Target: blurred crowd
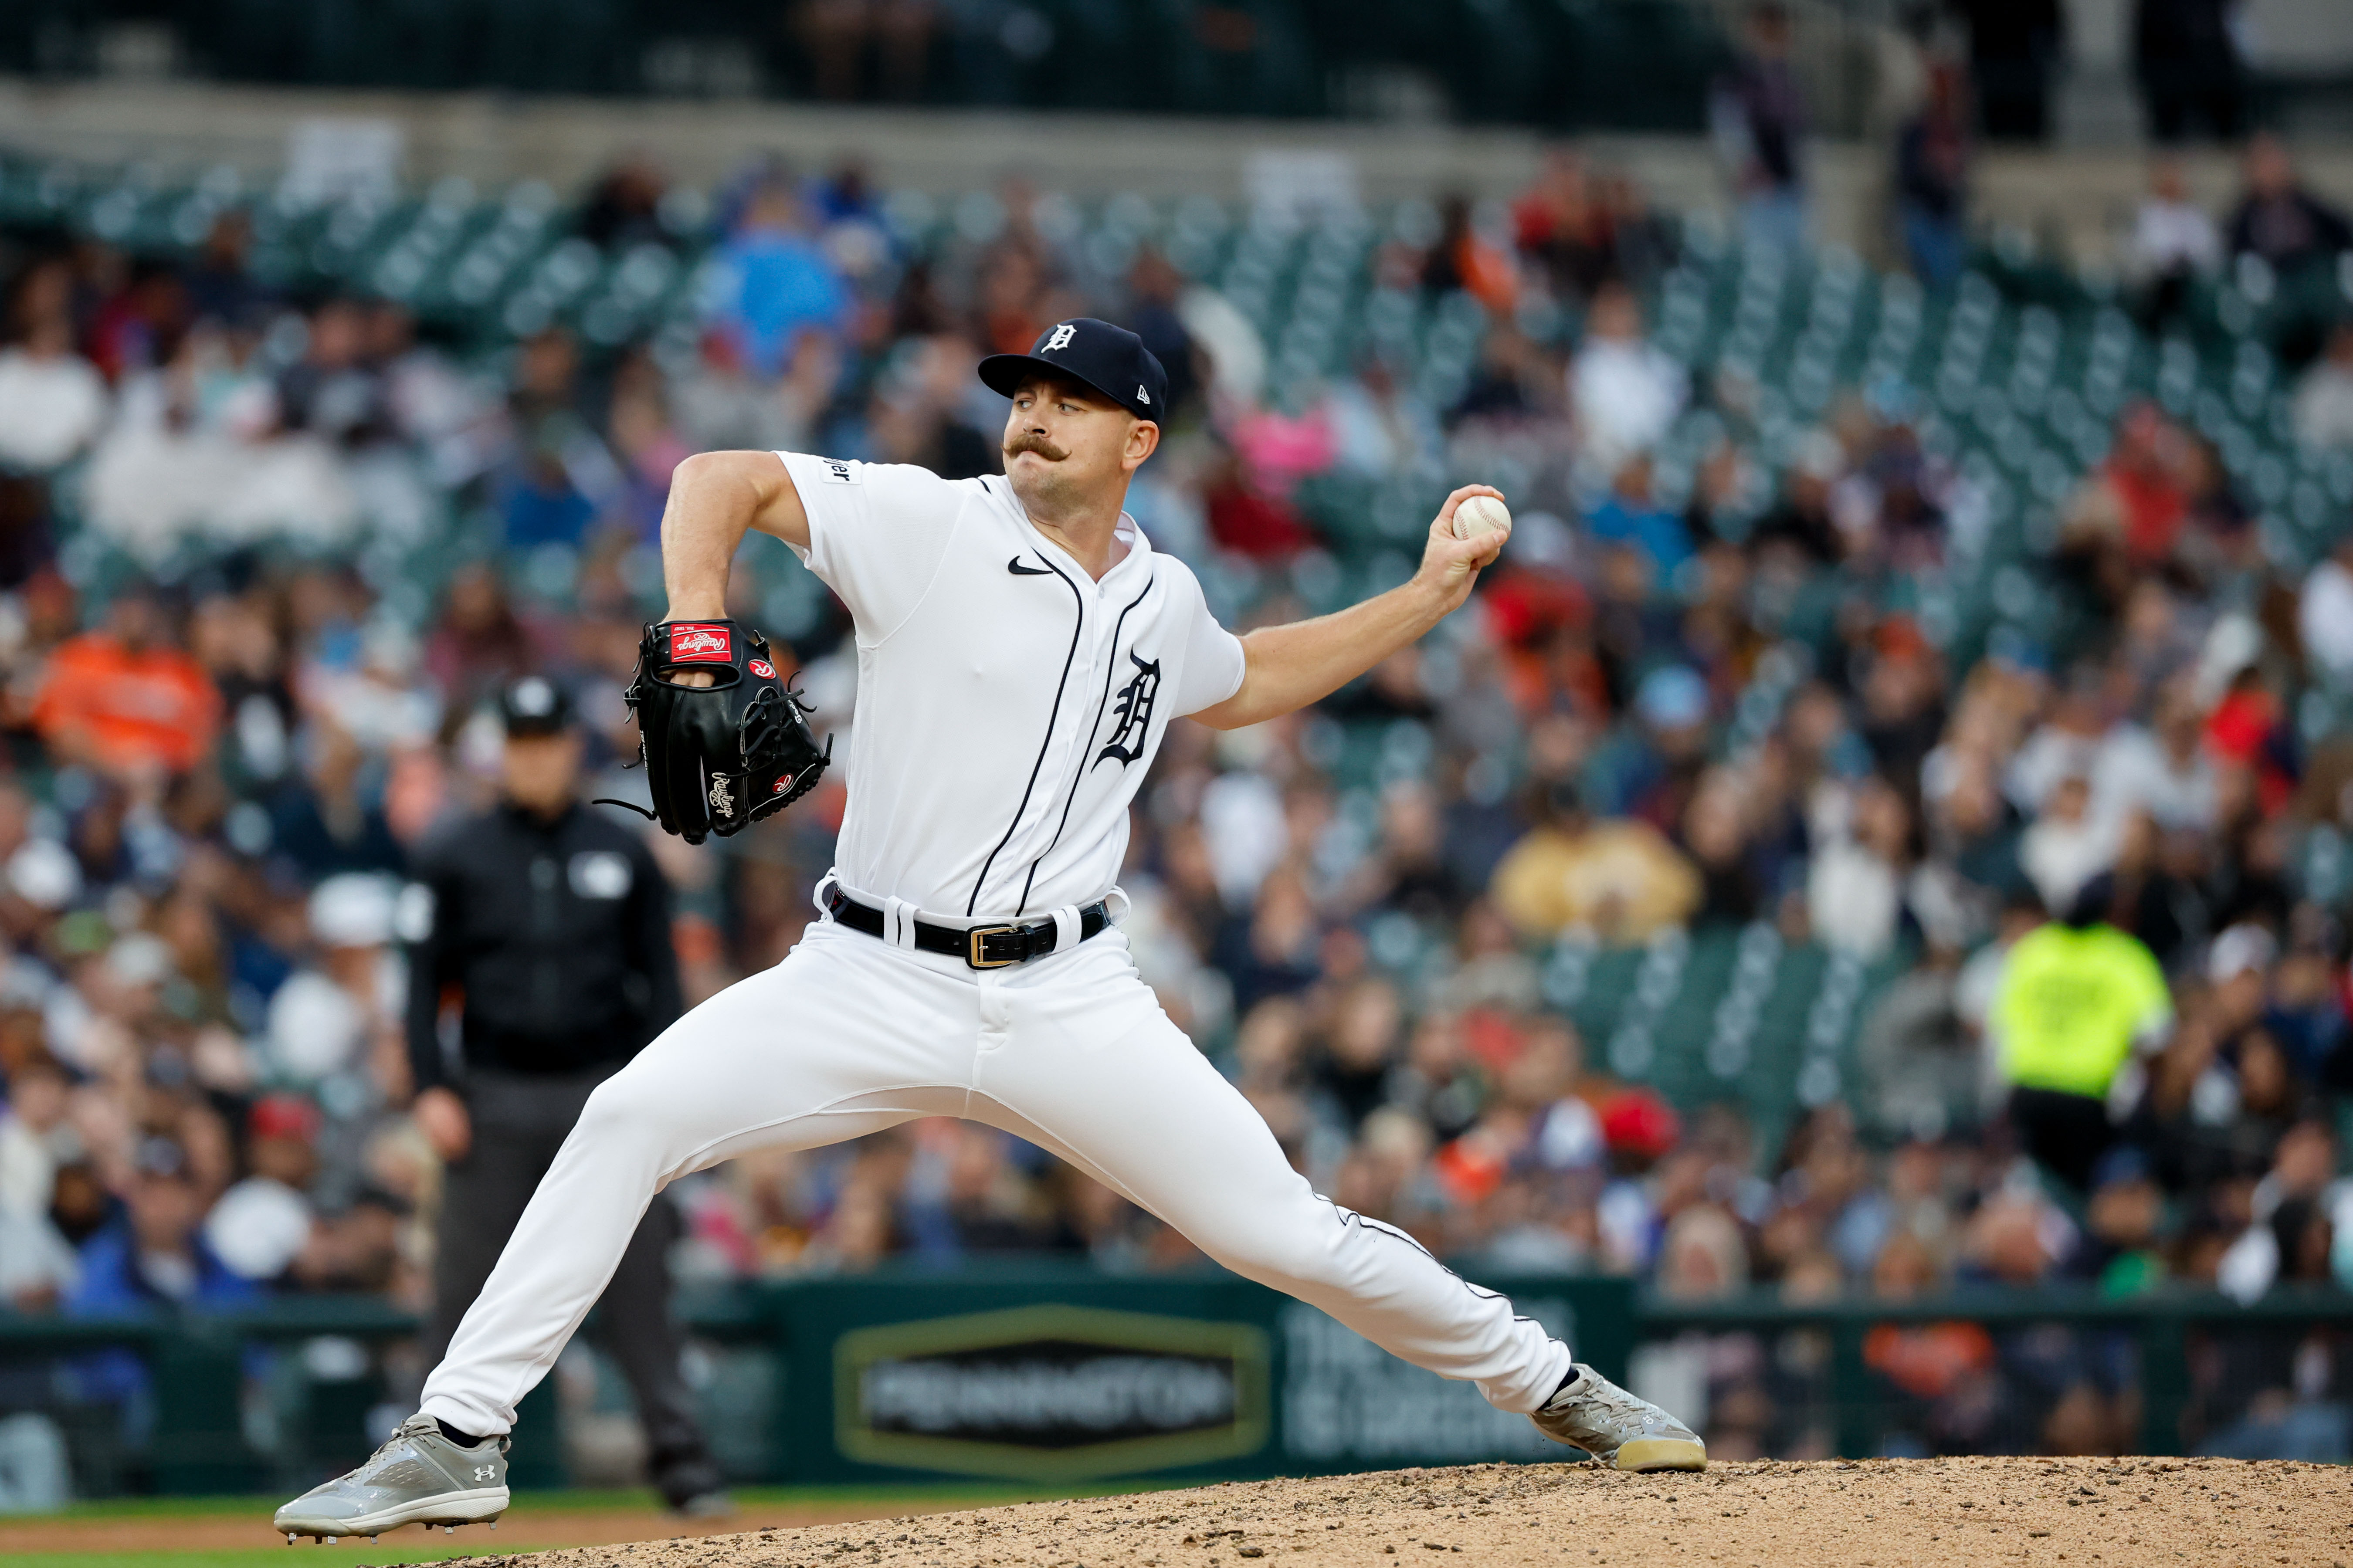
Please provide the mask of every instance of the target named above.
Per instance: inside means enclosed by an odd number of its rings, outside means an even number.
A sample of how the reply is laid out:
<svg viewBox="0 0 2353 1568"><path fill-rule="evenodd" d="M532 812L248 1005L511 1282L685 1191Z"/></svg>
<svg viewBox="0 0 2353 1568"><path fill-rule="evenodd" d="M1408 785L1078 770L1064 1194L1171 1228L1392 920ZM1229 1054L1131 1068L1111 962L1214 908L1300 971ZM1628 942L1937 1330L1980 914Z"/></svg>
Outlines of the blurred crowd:
<svg viewBox="0 0 2353 1568"><path fill-rule="evenodd" d="M561 327L478 354L435 342L387 300L279 298L252 279L234 212L179 263L35 235L7 242L0 377L0 1295L27 1311L228 1305L282 1291L426 1289L439 1169L414 1124L400 1026L404 874L412 849L492 787L497 683L534 669L571 686L606 773L636 752L618 694L660 586L653 547L670 469L689 451L739 445L992 472L1003 408L970 367L1082 310L1133 325L1171 372L1169 432L1132 500L1155 542L1200 565L1239 627L1303 614L1345 553L1316 497L1345 482L1511 471L1516 532L1474 603L1430 639L1305 714L1224 737L1176 724L1135 813L1127 929L1145 974L1324 1193L1476 1268L1613 1271L1687 1300L1759 1286L1797 1300L2074 1281L2125 1294L2180 1279L2255 1298L2279 1281L2353 1283L2353 1206L2338 1115L2353 1079L2344 886L2316 876L2308 847L2353 829L2353 742L2298 727L2303 700L2353 682L2353 525L2318 571L2283 574L2210 441L2153 404L2133 404L2058 511L2042 575L2064 613L1959 660L1916 606L1984 529L1985 504L1899 388L1839 398L1778 472L1760 460L1754 384L1698 381L1652 341L1645 309L1683 240L1628 178L1563 152L1514 205L1442 201L1373 250L1371 289L1412 311L1468 297L1492 325L1451 401L1377 351L1325 379L1278 385L1250 317L1147 244L1107 275L1048 197L1012 183L936 247L906 249L855 164L813 177L764 163L718 194L716 260L691 347L590 353ZM681 1184L683 1276L716 1280L1044 1250L1141 1270L1195 1260L1183 1238L1030 1146L940 1120L808 1153L751 1156ZM1559 955L1683 937L1776 953L1814 944L1879 973L1844 1089L1771 1114L1736 1094L1679 1104L1606 1060L1546 989ZM777 960L799 933L842 806L839 785L723 846L651 842L673 884L689 1002ZM2006 1442L1994 1405L2046 1441L2118 1442L2126 1402L2097 1355L1999 1343L1978 1332L1874 1341L1874 1364L1920 1402L1939 1445ZM846 616L792 562L754 543L738 566L737 613L781 635L829 729L856 723ZM2316 254L2344 232L2260 143L2247 212L2223 234L2184 205L2147 242L2195 268L2302 229ZM1699 1351L1721 1452L1803 1445L1771 1426L1773 1363L1725 1339ZM590 192L575 222L602 249L666 243L659 171L631 163ZM2353 441L2353 333L2338 332L2297 394L2305 439ZM1685 483L1661 484L1661 444L1698 417L1715 433Z"/></svg>

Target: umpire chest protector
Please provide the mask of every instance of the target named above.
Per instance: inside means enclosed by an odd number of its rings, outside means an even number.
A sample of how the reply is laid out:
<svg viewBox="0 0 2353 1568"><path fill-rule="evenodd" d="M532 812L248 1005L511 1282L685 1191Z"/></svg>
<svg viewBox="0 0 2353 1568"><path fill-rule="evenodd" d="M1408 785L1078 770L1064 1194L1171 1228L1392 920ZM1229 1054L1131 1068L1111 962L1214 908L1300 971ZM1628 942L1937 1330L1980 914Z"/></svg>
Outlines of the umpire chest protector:
<svg viewBox="0 0 2353 1568"><path fill-rule="evenodd" d="M576 805L550 820L509 804L457 825L427 845L419 857L418 879L401 912L413 963L431 965L437 981L462 991L468 1057L522 1070L561 1070L628 1056L676 1014L673 972L655 948L668 941L669 899L659 870L638 836L596 813Z"/></svg>
<svg viewBox="0 0 2353 1568"><path fill-rule="evenodd" d="M1244 671L1240 644L1208 615L1198 584L1185 563L1155 552L1129 518L1118 523L1125 554L1098 581L1031 524L1002 476L948 482L921 468L782 454L810 520L806 563L844 600L854 618L860 686L847 762L848 807L837 848L838 880L861 898L953 920L1013 919L1086 905L1113 887L1125 850L1128 808L1172 718L1216 704L1238 690Z"/></svg>

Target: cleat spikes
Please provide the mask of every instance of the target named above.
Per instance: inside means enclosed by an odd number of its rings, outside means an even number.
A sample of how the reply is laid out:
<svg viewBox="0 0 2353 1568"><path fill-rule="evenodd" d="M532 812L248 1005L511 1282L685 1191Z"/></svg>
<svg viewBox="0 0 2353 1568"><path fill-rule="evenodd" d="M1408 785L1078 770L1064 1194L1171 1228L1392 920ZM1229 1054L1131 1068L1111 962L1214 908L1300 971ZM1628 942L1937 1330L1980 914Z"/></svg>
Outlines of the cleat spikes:
<svg viewBox="0 0 2353 1568"><path fill-rule="evenodd" d="M295 1546L297 1540L297 1536L296 1532L289 1531L286 1538L287 1543L290 1547Z"/></svg>
<svg viewBox="0 0 2353 1568"><path fill-rule="evenodd" d="M322 1538L315 1538L322 1541L324 1544L336 1544L340 1537L333 1535L329 1535Z"/></svg>

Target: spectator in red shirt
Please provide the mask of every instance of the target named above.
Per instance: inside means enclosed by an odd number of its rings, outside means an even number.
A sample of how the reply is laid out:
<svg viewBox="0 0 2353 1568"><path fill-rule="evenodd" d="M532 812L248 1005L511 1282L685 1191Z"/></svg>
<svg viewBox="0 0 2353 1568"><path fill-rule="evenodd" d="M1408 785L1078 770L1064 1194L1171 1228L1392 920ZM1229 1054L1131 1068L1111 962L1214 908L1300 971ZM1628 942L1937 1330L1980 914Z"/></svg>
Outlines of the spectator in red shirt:
<svg viewBox="0 0 2353 1568"><path fill-rule="evenodd" d="M1536 181L1513 206L1515 241L1520 251L1546 269L1556 295L1581 301L1618 274L1609 213L1596 196L1581 159L1572 151L1558 148L1547 153Z"/></svg>
<svg viewBox="0 0 2353 1568"><path fill-rule="evenodd" d="M2153 403L2140 402L2126 409L2117 424L2113 448L2105 462L2084 479L2063 508L2062 554L2085 574L2110 606L2121 606L2141 574L2172 558L2189 520L2190 499L2185 481L2189 462L2189 440L2181 428Z"/></svg>

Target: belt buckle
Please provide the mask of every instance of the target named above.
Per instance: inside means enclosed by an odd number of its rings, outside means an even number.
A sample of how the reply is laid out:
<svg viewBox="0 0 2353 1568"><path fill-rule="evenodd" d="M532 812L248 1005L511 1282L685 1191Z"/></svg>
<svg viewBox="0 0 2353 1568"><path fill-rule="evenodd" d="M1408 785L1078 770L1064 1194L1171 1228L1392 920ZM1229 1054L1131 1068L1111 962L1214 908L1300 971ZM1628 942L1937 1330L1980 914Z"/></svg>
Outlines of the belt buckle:
<svg viewBox="0 0 2353 1568"><path fill-rule="evenodd" d="M984 957L985 941L987 937L1018 933L1022 928L1015 923L969 929L966 934L968 938L967 966L975 970L987 970L1012 966L1024 961L1017 958L992 960Z"/></svg>

